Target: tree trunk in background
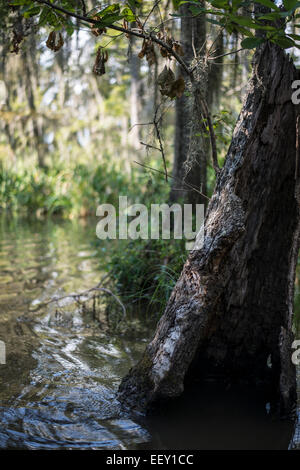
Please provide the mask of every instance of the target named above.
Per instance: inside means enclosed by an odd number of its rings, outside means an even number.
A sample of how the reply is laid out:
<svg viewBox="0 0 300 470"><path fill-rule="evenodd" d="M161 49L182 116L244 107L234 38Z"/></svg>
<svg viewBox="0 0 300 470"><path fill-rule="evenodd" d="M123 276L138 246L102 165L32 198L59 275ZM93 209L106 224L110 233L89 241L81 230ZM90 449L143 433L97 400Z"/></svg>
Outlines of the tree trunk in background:
<svg viewBox="0 0 300 470"><path fill-rule="evenodd" d="M215 112L219 109L221 89L223 73L223 58L221 57L224 53L224 41L222 29L218 34L215 44L213 48L213 57L216 57L216 59L212 60L209 68L208 75L208 82L206 98L208 107L211 113Z"/></svg>
<svg viewBox="0 0 300 470"><path fill-rule="evenodd" d="M0 79L2 80L4 86L3 93L4 93L3 98L4 99L3 104L8 111L11 111L11 87L12 83L7 70L8 66L8 54L10 45L7 40L7 38L4 32L5 31L1 31L0 41L1 47L0 75ZM3 129L6 135L8 143L10 147L13 161L16 163L17 159L16 158L17 143L15 138L14 133L11 129L10 123L3 120Z"/></svg>
<svg viewBox="0 0 300 470"><path fill-rule="evenodd" d="M72 53L71 42L70 38L67 36L65 39L64 45L55 55L55 68L57 79L58 92L57 90L58 97L58 101L60 109L64 111L65 104L69 98L70 94L69 83L67 72L69 61Z"/></svg>
<svg viewBox="0 0 300 470"><path fill-rule="evenodd" d="M34 81L34 71L30 64L30 60L28 51L25 46L22 50L22 55L24 75L25 81L26 91L26 95L28 103L29 108L31 113L31 118L33 133L38 160L38 167L45 168L44 155L44 150L43 137L42 126L38 119L36 107L35 103L34 88L33 79ZM32 55L35 51L35 49L31 49Z"/></svg>
<svg viewBox="0 0 300 470"><path fill-rule="evenodd" d="M296 398L295 368L291 361L292 323L294 282L299 236L299 174L295 175L296 164L296 118L298 110L291 102L291 83L299 75L290 60L278 46L266 43L255 54L253 72L247 97L235 129L224 167L219 175L206 217L204 243L202 249L191 252L152 339L139 363L129 371L119 387L119 400L127 406L142 411L149 410L159 401L178 396L183 392L185 380L206 375L212 372L233 380L259 381L276 393L282 413L292 413Z"/></svg>
<svg viewBox="0 0 300 470"><path fill-rule="evenodd" d="M174 162L172 175L173 177L170 197L171 203L182 199L187 203L205 203L205 199L202 199L201 195L184 185L184 180L187 184L192 185L205 194L206 194L206 166L207 160L206 156L207 144L204 149L203 123L195 117L194 111L195 107L192 98L185 95L176 100L175 148ZM183 5L180 12L183 15L181 19L181 42L184 52L184 60L189 66L195 57L195 52L200 59L205 54L206 27L206 22L205 15L201 15L196 18L191 18L191 14L187 5ZM193 140L196 140L197 150L190 148L190 144L193 145ZM182 75L187 83L189 80L186 73L182 71ZM197 138L194 134L199 134Z"/></svg>
<svg viewBox="0 0 300 470"><path fill-rule="evenodd" d="M129 134L130 144L133 148L133 149L137 150L141 147L140 140L140 129L138 124L140 124L139 118L140 100L140 60L135 50L136 39L133 35L130 39L129 59L130 73L130 132ZM136 27L136 23L132 23L130 27Z"/></svg>

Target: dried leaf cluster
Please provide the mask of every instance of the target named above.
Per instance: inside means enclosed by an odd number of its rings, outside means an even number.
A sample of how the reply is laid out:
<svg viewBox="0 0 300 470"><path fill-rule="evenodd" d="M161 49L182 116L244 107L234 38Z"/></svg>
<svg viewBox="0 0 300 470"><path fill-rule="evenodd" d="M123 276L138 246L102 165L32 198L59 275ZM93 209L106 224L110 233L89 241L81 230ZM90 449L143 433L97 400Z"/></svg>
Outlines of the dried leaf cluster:
<svg viewBox="0 0 300 470"><path fill-rule="evenodd" d="M93 68L93 73L99 76L101 76L105 74L105 63L107 62L108 58L108 53L106 50L104 53L101 47L99 47L97 52L95 62Z"/></svg>
<svg viewBox="0 0 300 470"><path fill-rule="evenodd" d="M163 41L167 46L178 54L178 55L183 56L184 52L182 47L179 42L174 40L166 31L163 32L159 32L157 35L157 38ZM167 58L171 60L172 59L172 55L165 47L161 46L160 47L160 52L162 56L162 57Z"/></svg>
<svg viewBox="0 0 300 470"><path fill-rule="evenodd" d="M64 43L64 41L61 33L60 32L58 33L54 31L50 32L50 33L46 42L46 46L51 50L55 52L59 51L63 45Z"/></svg>
<svg viewBox="0 0 300 470"><path fill-rule="evenodd" d="M168 47L168 49L162 45L159 46L161 56L167 59L172 60L172 55L170 51L171 49L179 55L183 57L184 52L182 47L179 42L174 40L167 32L160 32L157 34L157 38L164 42ZM143 42L142 48L138 56L141 59L145 57L145 55L149 65L150 66L154 64L157 63L157 59L156 55L153 41L150 39L145 39Z"/></svg>
<svg viewBox="0 0 300 470"><path fill-rule="evenodd" d="M149 66L154 65L156 62L157 64L157 59L155 51L153 42L149 39L145 39L143 42L141 51L139 52L138 56L141 60L145 55Z"/></svg>
<svg viewBox="0 0 300 470"><path fill-rule="evenodd" d="M182 96L185 89L185 82L183 77L181 76L176 80L175 75L171 69L165 66L163 70L159 75L157 79L157 83L160 89L160 93L164 96L167 96L172 99L176 97L180 98Z"/></svg>
<svg viewBox="0 0 300 470"><path fill-rule="evenodd" d="M91 29L92 34L97 37L104 33L106 33L107 29L105 28L100 28L96 26L93 26ZM98 20L99 22L99 17L97 15L92 17L92 19L96 21Z"/></svg>

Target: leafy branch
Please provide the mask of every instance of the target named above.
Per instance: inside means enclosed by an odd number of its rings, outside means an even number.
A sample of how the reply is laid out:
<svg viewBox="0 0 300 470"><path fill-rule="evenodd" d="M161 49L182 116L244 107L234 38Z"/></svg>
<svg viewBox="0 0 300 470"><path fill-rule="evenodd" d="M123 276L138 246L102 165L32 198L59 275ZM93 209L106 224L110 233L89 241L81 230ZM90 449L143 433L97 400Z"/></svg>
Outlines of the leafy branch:
<svg viewBox="0 0 300 470"><path fill-rule="evenodd" d="M154 53L153 44L159 46L161 53L164 57L173 58L184 71L193 85L197 82L194 72L194 68L187 65L182 56L181 46L172 38L157 28L145 29L149 17L154 9L159 4L159 0L155 2L142 25L137 13L142 4L142 0L128 0L126 4L122 6L118 3L113 3L99 11L95 9L87 13L85 1L81 0L81 8L76 10L73 0L64 0L61 6L51 0L11 0L9 5L15 7L21 7L21 13L26 19L35 16L39 16L38 26L50 26L54 28L50 42L52 50L57 51L63 44L61 33L55 34L64 26L70 35L74 29L73 18L89 28L96 37L105 33L107 28L120 32L127 37L134 36L143 40L143 47L139 57L146 55L150 65L153 62ZM292 34L285 31L286 26L291 19L300 17L296 10L300 5L297 0L283 0L283 8L280 8L270 0L258 0L254 2L242 0L211 0L207 2L209 7L205 8L201 0L182 1L178 0L173 0L174 7L177 11L182 4L188 4L190 12L194 16L206 14L207 20L220 26L230 34L241 34L244 38L241 45L243 49L255 48L265 41L270 41L283 48L300 47L297 43L300 39L300 35ZM214 171L218 174L219 170L215 135L212 121L205 98L199 92L197 86L193 86L193 92L199 114L206 121L210 137ZM105 63L109 56L99 48L94 69L100 76L105 72ZM174 83L180 91L172 90L167 96L173 97L178 96L182 93L182 84L178 80ZM268 11L258 15L254 14L254 4L261 4ZM241 7L249 7L249 16L240 15ZM120 21L123 21L123 26L119 25ZM134 23L134 28L128 25ZM259 31L259 35L254 34Z"/></svg>
<svg viewBox="0 0 300 470"><path fill-rule="evenodd" d="M118 4L111 5L92 17L81 15L72 10L68 10L47 0L13 0L11 5L27 5L23 14L27 16L33 16L40 13L40 8L35 6L36 3L43 5L50 11L55 11L66 16L68 18L74 18L82 22L91 24L93 29L102 33L107 27L130 36L131 35L142 39L150 43L154 43L164 50L169 57L173 57L176 61L183 69L189 77L193 84L195 80L193 72L188 66L183 59L179 52L176 51L178 44L169 37L165 40L153 31L145 31L137 16L133 14L132 10L129 7L121 12ZM212 151L213 166L217 174L219 170L217 156L216 138L214 132L207 104L204 98L198 95L195 99L199 104L199 111L203 117L208 122ZM126 21L136 21L140 28L130 28L113 24L122 18ZM96 68L101 74L105 72L104 63L108 59L99 53L97 56L98 63ZM160 140L160 136L156 125L155 127L158 139ZM52 50L58 50L55 44ZM166 170L166 165L164 160L164 166ZM47 17L42 21L46 22ZM162 150L163 160L164 154ZM160 147L162 148L161 142Z"/></svg>

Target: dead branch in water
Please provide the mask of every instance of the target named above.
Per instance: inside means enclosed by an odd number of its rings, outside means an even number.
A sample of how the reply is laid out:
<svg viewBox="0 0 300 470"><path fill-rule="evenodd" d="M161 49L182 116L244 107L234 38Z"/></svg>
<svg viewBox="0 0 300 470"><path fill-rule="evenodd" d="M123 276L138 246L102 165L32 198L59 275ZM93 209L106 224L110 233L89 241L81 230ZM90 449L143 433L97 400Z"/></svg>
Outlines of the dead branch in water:
<svg viewBox="0 0 300 470"><path fill-rule="evenodd" d="M57 302L69 298L73 298L76 302L81 303L80 298L85 297L92 292L96 291L105 293L111 295L121 307L123 314L123 319L126 315L126 308L125 306L116 294L106 287L103 287L104 280L108 278L108 273L97 285L79 293L69 294L64 295L59 297L55 296L48 300L40 303L34 311L35 312L48 305L52 303ZM84 301L93 299L90 298Z"/></svg>

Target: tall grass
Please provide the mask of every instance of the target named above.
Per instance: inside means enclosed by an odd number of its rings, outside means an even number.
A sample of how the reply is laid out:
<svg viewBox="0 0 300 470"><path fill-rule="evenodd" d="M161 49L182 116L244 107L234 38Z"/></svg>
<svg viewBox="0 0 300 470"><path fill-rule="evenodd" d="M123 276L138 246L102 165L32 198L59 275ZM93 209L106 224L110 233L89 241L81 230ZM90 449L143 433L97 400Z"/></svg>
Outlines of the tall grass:
<svg viewBox="0 0 300 470"><path fill-rule="evenodd" d="M0 167L0 210L13 212L22 215L59 215L72 218L79 216L95 215L96 209L99 204L106 203L118 204L118 197L126 194L131 202L147 202L153 197L159 197L163 194L167 195L168 189L160 176L151 175L136 167L131 173L120 171L119 164L107 158L97 165L85 164L78 164L66 167L61 164L45 169L34 167L19 166L18 170Z"/></svg>

